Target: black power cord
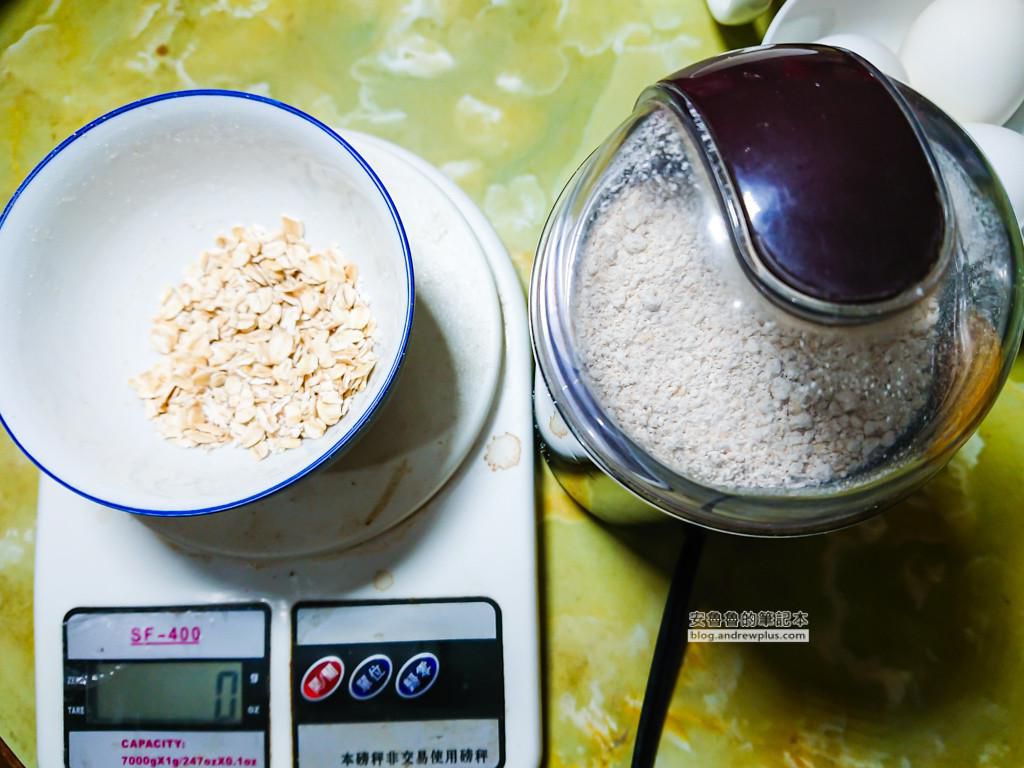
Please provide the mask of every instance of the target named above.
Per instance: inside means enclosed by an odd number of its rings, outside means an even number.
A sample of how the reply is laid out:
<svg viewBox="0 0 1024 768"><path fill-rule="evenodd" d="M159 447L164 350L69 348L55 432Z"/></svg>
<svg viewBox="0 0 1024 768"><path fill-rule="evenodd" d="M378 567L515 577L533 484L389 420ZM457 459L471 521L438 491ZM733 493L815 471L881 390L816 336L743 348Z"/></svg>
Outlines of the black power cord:
<svg viewBox="0 0 1024 768"><path fill-rule="evenodd" d="M632 755L632 768L653 768L671 699L683 662L687 646L688 611L697 569L705 537L705 531L695 526L686 526L683 544L674 569L651 664Z"/></svg>

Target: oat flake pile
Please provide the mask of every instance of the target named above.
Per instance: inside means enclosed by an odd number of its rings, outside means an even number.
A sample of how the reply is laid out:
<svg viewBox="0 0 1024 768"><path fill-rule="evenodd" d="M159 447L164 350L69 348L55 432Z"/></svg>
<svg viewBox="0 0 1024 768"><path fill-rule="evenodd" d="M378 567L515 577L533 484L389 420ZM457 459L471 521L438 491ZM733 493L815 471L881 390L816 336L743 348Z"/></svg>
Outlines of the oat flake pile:
<svg viewBox="0 0 1024 768"><path fill-rule="evenodd" d="M364 388L377 360L373 347L374 322L356 290L357 267L343 261L335 249L316 250L303 240L302 223L284 216L281 232L269 233L259 228L235 227L188 268L184 282L166 291L150 335L161 357L155 366L130 381L162 435L183 447L239 445L261 460L273 452L298 447L304 438L319 438L350 411L353 397Z"/></svg>

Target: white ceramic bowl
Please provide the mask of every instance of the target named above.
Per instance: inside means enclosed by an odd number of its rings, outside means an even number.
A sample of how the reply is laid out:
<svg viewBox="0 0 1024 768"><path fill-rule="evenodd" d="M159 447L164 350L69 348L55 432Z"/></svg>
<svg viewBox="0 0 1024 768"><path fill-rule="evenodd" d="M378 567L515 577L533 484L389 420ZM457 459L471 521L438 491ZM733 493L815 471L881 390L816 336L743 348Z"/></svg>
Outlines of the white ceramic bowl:
<svg viewBox="0 0 1024 768"><path fill-rule="evenodd" d="M867 36L882 43L895 53L899 52L904 38L914 20L933 0L787 0L774 17L764 37L763 43L785 43L812 42L828 35L839 34L855 34ZM1006 127L1024 133L1024 106L1006 123Z"/></svg>
<svg viewBox="0 0 1024 768"><path fill-rule="evenodd" d="M163 515L203 514L238 506L268 495L296 481L344 449L378 410L400 367L411 328L414 299L412 264L408 242L397 210L377 175L346 141L314 118L279 102L233 91L189 91L165 94L136 102L104 115L69 137L41 162L15 192L0 221L0 419L23 451L47 474L70 489L97 502L127 511ZM378 324L376 369L348 415L321 438L258 462L241 448L183 449L161 438L127 381L157 360L147 334L163 288L180 282L185 267L232 225L260 224L275 229L284 213L306 223L306 239L316 246L336 245L360 267L359 287Z"/></svg>

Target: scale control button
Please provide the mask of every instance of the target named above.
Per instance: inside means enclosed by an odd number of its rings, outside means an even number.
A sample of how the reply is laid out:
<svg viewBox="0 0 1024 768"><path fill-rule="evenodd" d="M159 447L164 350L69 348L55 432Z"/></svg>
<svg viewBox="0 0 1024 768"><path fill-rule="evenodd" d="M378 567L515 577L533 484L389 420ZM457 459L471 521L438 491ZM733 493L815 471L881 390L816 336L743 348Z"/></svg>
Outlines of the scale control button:
<svg viewBox="0 0 1024 768"><path fill-rule="evenodd" d="M421 696L429 690L437 680L440 666L438 658L434 654L427 652L423 652L412 657L403 665L397 676L396 689L399 696L406 699L412 699Z"/></svg>
<svg viewBox="0 0 1024 768"><path fill-rule="evenodd" d="M308 668L303 676L300 686L300 692L304 699L311 702L321 701L329 697L338 689L344 676L344 663L336 656L325 656L315 662Z"/></svg>
<svg viewBox="0 0 1024 768"><path fill-rule="evenodd" d="M357 700L363 701L371 699L377 695L386 688L391 678L393 670L393 664L388 656L381 654L376 654L364 659L355 669L350 676L349 689L351 696Z"/></svg>

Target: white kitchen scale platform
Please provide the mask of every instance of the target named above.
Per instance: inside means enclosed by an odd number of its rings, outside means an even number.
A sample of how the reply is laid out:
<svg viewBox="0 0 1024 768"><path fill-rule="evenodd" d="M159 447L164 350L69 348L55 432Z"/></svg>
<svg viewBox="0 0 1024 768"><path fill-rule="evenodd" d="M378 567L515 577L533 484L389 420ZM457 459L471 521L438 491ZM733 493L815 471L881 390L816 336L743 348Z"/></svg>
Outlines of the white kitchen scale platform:
<svg viewBox="0 0 1024 768"><path fill-rule="evenodd" d="M35 612L39 767L120 768L127 766L456 766L537 766L541 755L536 519L530 395L531 365L523 292L505 250L482 214L449 180L422 160L377 139L356 136L351 141L389 187L412 244L417 296L416 316L406 364L385 409L363 437L338 462L263 502L206 517L168 519L142 518L96 505L44 478L39 495Z"/></svg>

